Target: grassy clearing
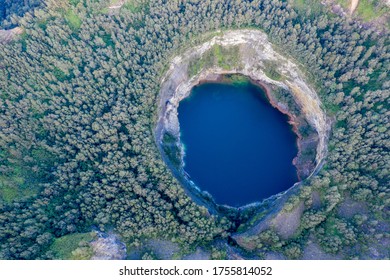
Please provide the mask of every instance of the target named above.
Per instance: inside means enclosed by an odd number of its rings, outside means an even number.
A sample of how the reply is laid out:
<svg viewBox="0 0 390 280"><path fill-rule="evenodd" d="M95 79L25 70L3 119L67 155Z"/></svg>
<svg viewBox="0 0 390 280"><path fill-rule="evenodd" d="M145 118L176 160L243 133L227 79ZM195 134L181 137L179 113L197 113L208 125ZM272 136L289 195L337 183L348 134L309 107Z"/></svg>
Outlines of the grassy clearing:
<svg viewBox="0 0 390 280"><path fill-rule="evenodd" d="M35 148L30 151L17 155L11 150L0 150L0 157L6 160L7 169L3 172L0 173L0 200L10 203L18 199L29 197L38 193L41 187L40 183L48 182L51 179L47 169L52 167L58 159L54 155L42 148ZM26 157L32 158L32 162L26 162L22 160Z"/></svg>
<svg viewBox="0 0 390 280"><path fill-rule="evenodd" d="M283 75L278 72L277 67L277 63L273 61L265 61L264 64L264 69L263 69L267 77L268 77L273 80L278 81L282 80L284 78Z"/></svg>
<svg viewBox="0 0 390 280"><path fill-rule="evenodd" d="M7 202L5 203L10 203L17 199L25 197L29 197L37 193L39 190L38 186L32 181L34 181L29 171L18 164L15 164L11 173L10 171L9 174L0 176L0 200Z"/></svg>
<svg viewBox="0 0 390 280"><path fill-rule="evenodd" d="M81 18L71 9L67 10L69 11L66 11L65 15L64 15L67 22L70 28L75 32L76 32L80 29L82 22Z"/></svg>
<svg viewBox="0 0 390 280"><path fill-rule="evenodd" d="M133 13L136 13L141 11L142 9L147 7L149 1L147 0L128 0L123 4L122 8L127 10ZM116 1L118 0L113 0Z"/></svg>
<svg viewBox="0 0 390 280"><path fill-rule="evenodd" d="M239 65L238 61L239 55L239 46L223 47L219 45L214 45L212 49L214 55L216 62L215 60L216 65L217 65L225 70L229 70L235 68Z"/></svg>
<svg viewBox="0 0 390 280"><path fill-rule="evenodd" d="M370 21L384 15L385 13L389 13L390 12L390 8L389 8L384 5L378 0L359 0L359 3L356 9L355 13L365 21Z"/></svg>
<svg viewBox="0 0 390 280"><path fill-rule="evenodd" d="M324 13L324 6L322 5L320 0L292 0L293 4L293 5L296 9L297 12L304 16L309 15L309 16L318 15L322 13Z"/></svg>
<svg viewBox="0 0 390 280"><path fill-rule="evenodd" d="M74 233L76 234L71 234L55 239L54 243L50 246L50 251L52 251L57 259L68 260L85 259L89 259L92 255L92 249L87 244L94 239L95 235L94 233Z"/></svg>
<svg viewBox="0 0 390 280"><path fill-rule="evenodd" d="M1 176L0 179L0 196L5 202L9 203L11 202L18 197L19 192L18 190L18 186L13 182L4 176Z"/></svg>
<svg viewBox="0 0 390 280"><path fill-rule="evenodd" d="M230 70L239 67L239 46L224 47L220 45L214 45L212 48L205 52L201 58L190 61L188 69L188 73L190 77L197 75L202 69L206 69L215 66L217 66L225 70Z"/></svg>
<svg viewBox="0 0 390 280"><path fill-rule="evenodd" d="M206 52L203 57L199 59L195 59L191 61L190 62L188 68L188 73L189 77L192 77L198 74L199 74L202 69L207 68L212 66L210 62L205 59L205 57L209 55L209 52Z"/></svg>
<svg viewBox="0 0 390 280"><path fill-rule="evenodd" d="M25 182L23 178L21 177L16 176L12 177L1 176L0 179L0 199L4 200L6 203L10 203L17 199L18 199L31 196L37 193L38 192L38 188L34 186L29 187L24 184Z"/></svg>

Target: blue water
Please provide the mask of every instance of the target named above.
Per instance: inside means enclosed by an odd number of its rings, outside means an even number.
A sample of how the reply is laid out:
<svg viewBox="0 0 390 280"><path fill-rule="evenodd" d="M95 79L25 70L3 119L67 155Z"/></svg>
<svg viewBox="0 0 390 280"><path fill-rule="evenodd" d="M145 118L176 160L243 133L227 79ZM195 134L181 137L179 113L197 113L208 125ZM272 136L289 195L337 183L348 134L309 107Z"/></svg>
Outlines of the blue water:
<svg viewBox="0 0 390 280"><path fill-rule="evenodd" d="M226 83L207 83L193 88L191 95L180 103L178 111L181 131L181 140L185 147L185 170L200 189L208 191L218 204L224 204L236 207L261 200L291 187L297 180L296 170L292 163L293 158L297 155L296 136L292 131L292 127L288 123L288 118L270 105L262 89L248 82L243 84L237 85Z"/></svg>

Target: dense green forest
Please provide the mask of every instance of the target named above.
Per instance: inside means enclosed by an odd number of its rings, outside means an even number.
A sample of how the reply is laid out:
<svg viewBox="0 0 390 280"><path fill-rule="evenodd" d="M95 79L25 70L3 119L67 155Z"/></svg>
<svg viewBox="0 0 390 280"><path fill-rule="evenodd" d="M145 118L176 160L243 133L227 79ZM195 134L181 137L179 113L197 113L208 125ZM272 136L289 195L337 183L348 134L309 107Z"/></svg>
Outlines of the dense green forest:
<svg viewBox="0 0 390 280"><path fill-rule="evenodd" d="M44 4L43 0L0 0L0 27L7 28L17 25L17 20L18 16L21 16L28 12L32 13L35 8L42 7Z"/></svg>
<svg viewBox="0 0 390 280"><path fill-rule="evenodd" d="M0 44L0 259L50 259L60 257L53 244L69 234L90 232L92 228L117 233L130 248L136 248L149 239L157 238L173 241L186 253L200 246L213 250L215 258L224 258L226 254L216 252L216 240L228 241L237 228L234 220L218 215L211 215L205 207L200 207L189 198L162 159L153 135L155 125L160 78L164 75L172 57L191 44L199 42L203 34L220 29L258 28L266 32L270 40L280 52L297 60L321 98L327 112L334 121L326 163L317 175L304 182L300 192L287 203L286 209L303 200L306 206L298 233L286 241L270 230L255 237L257 249L252 252L257 258L263 258L267 252L278 252L289 258L301 258L308 240L314 237L326 253L339 255L343 258L375 258L372 247L385 249L377 258L389 258L389 181L390 162L389 119L390 67L389 36L357 21L334 15L322 6L311 11L280 0L182 0L128 1L119 9L109 9L107 1L85 0L48 0L32 13L25 13L25 7L34 7L41 1L1 1L0 18L7 22L14 13L14 24L23 28L24 33L10 44ZM343 214L342 208L344 201L352 201L361 209L349 215ZM319 194L322 204L313 203L313 192Z"/></svg>

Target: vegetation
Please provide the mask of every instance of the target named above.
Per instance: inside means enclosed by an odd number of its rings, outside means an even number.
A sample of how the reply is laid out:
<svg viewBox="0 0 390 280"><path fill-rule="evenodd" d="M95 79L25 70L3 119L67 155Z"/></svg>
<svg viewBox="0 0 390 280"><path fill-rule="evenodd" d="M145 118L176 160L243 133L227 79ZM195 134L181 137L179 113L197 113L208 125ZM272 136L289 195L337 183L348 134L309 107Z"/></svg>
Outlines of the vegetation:
<svg viewBox="0 0 390 280"><path fill-rule="evenodd" d="M367 21L372 20L382 15L387 12L389 14L390 10L388 6L385 6L385 4L379 0L359 0L359 3L356 10L358 15L363 18L363 20Z"/></svg>
<svg viewBox="0 0 390 280"><path fill-rule="evenodd" d="M216 44L204 54L198 60L190 61L188 73L190 77L198 74L203 69L209 68L215 65L225 70L230 70L239 67L238 55L239 56L239 46L233 46L227 47Z"/></svg>
<svg viewBox="0 0 390 280"><path fill-rule="evenodd" d="M361 18L365 21L370 21L382 16L386 13L390 13L390 9L387 5L386 7L385 1L377 0L359 0L358 6L356 8L354 12L357 16ZM351 1L349 0L338 0L337 2L347 11L349 11L351 5Z"/></svg>
<svg viewBox="0 0 390 280"><path fill-rule="evenodd" d="M226 75L223 75L222 80L222 82L226 82L236 86L248 85L250 82L250 80L246 77L242 75L238 74L230 74Z"/></svg>
<svg viewBox="0 0 390 280"><path fill-rule="evenodd" d="M36 8L43 6L45 0L0 0L0 28L9 28L14 27L16 23L12 21L12 17L25 15L26 12L30 12Z"/></svg>
<svg viewBox="0 0 390 280"><path fill-rule="evenodd" d="M82 21L78 15L71 9L69 9L64 16L65 16L66 19L68 23L70 28L74 31L78 31L80 29L82 22ZM60 71L62 70L57 70Z"/></svg>
<svg viewBox="0 0 390 280"><path fill-rule="evenodd" d="M171 134L167 132L165 132L163 136L162 142L162 146L164 151L164 153L168 158L169 161L173 164L175 168L179 168L180 167L182 162L181 161L182 156L181 155L181 151L180 147L177 146L178 141L176 137Z"/></svg>
<svg viewBox="0 0 390 280"><path fill-rule="evenodd" d="M128 10L131 12L135 13L140 12L143 8L147 7L148 1L149 0L128 0L123 4L123 8Z"/></svg>
<svg viewBox="0 0 390 280"><path fill-rule="evenodd" d="M89 259L92 255L92 250L88 247L88 243L95 237L93 233L74 233L76 234L71 234L55 239L53 243L49 248L49 252L52 253L55 259L69 260L76 259Z"/></svg>
<svg viewBox="0 0 390 280"><path fill-rule="evenodd" d="M292 0L293 4L297 11L299 13L303 16L313 17L315 16L319 16L324 13L325 13L325 8L321 1L315 0Z"/></svg>
<svg viewBox="0 0 390 280"><path fill-rule="evenodd" d="M282 80L283 76L279 73L275 64L275 62L269 61L267 61L264 66L264 70L267 77L268 76L270 79L278 81Z"/></svg>
<svg viewBox="0 0 390 280"><path fill-rule="evenodd" d="M275 231L268 230L252 238L254 254L263 257L268 251L276 251L290 258L301 258L307 241L315 239L327 253L340 254L345 258L369 258L368 249L389 236L382 230L388 226L389 163L389 119L388 108L390 83L388 77L389 66L388 33L378 34L375 29L325 13L303 13L285 1L275 0L247 0L235 1L213 0L167 1L163 0L149 1L142 9L124 8L115 13L102 13L108 1L90 1L46 0L42 8L34 13L18 13L14 21L26 31L20 39L9 44L0 44L0 259L71 258L71 254L93 226L102 231L113 230L121 236L126 244L137 247L146 239L155 238L173 240L185 249L211 244L216 240L226 240L236 229L226 219L209 213L189 199L162 159L153 135L160 76L171 57L193 40L220 29L257 28L264 30L275 45L302 65L323 101L332 111L335 122L329 144L330 148L325 165L319 173L304 182L297 196L286 204L285 209L293 209L297 199L306 204L298 234L285 241ZM223 68L234 67L234 50L225 51L216 44L209 56ZM7 1L2 11L3 26L9 26L11 15L17 9L11 4L33 1ZM348 215L341 210L347 198L364 208L365 212ZM207 61L191 66L191 73L197 73ZM225 258L224 254L213 248L213 258ZM319 204L312 197L313 191L318 192ZM85 257L90 253L85 249L80 254ZM31 9L35 4L25 6Z"/></svg>

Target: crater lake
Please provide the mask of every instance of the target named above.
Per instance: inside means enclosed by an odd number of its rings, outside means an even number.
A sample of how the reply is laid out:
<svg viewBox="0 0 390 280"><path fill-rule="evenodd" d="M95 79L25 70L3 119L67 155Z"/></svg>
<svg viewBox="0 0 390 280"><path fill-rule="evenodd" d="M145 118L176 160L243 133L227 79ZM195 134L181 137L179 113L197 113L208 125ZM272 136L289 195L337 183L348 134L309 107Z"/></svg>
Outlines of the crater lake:
<svg viewBox="0 0 390 280"><path fill-rule="evenodd" d="M178 110L180 126L181 140L185 150L184 169L189 175L191 180L203 191L209 192L213 197L216 203L237 207L262 200L289 188L298 181L296 169L292 162L297 153L296 136L288 122L288 117L279 111L270 104L263 89L247 80L238 83L226 82L207 82L193 88L190 96L181 101Z"/></svg>

